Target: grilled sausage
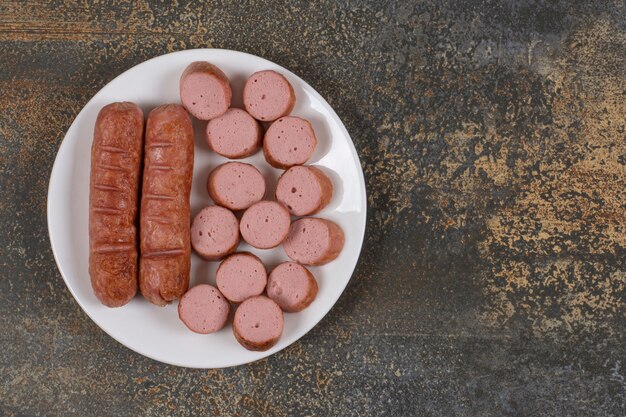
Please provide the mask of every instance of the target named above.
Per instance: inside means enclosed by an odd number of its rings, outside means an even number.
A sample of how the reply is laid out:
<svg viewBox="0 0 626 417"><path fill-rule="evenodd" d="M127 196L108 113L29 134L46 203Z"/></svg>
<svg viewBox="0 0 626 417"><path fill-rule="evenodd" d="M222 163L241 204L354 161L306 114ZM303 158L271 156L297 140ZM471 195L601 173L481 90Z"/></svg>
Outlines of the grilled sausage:
<svg viewBox="0 0 626 417"><path fill-rule="evenodd" d="M96 120L91 155L91 164L89 206L89 272L94 293L101 303L110 307L119 307L129 302L135 296L137 289L138 244L136 227L139 202L139 185L141 173L141 161L143 150L143 138L144 118L142 110L135 104L127 102L109 104L101 109Z"/></svg>
<svg viewBox="0 0 626 417"><path fill-rule="evenodd" d="M149 115L146 128L144 175L143 180L140 221L140 245L141 249L139 282L142 295L151 303L162 306L182 296L188 290L190 267L190 210L189 201L193 169L194 143L191 119L183 107L179 105L171 104L155 108Z"/></svg>

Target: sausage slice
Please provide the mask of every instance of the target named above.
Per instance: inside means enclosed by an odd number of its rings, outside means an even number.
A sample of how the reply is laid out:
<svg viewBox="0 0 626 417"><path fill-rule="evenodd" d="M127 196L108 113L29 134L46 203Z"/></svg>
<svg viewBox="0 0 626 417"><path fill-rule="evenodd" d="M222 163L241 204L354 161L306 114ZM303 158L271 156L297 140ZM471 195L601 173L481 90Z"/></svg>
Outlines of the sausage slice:
<svg viewBox="0 0 626 417"><path fill-rule="evenodd" d="M207 62L199 61L191 64L186 68L181 77L180 82L180 95L183 106L196 118L202 120L209 120L219 116L226 112L231 104L232 92L229 80L225 74L216 66Z"/></svg>
<svg viewBox="0 0 626 417"><path fill-rule="evenodd" d="M227 321L230 310L230 305L217 288L207 284L202 284L195 286L187 291L180 300L178 307L179 318L191 331L202 334L207 334L215 332L223 328Z"/></svg>
<svg viewBox="0 0 626 417"><path fill-rule="evenodd" d="M276 168L286 169L295 165L301 165L307 162L311 157L317 144L317 139L311 124L307 120L293 116L289 116L280 118L269 127L264 137L263 150L265 158L269 164Z"/></svg>
<svg viewBox="0 0 626 417"><path fill-rule="evenodd" d="M278 181L275 195L277 200L288 208L292 214L299 216L311 215L320 211L330 202L333 192L332 181L319 169L312 166L295 166L290 168L282 174Z"/></svg>
<svg viewBox="0 0 626 417"><path fill-rule="evenodd" d="M315 218L304 218L294 222L291 226L283 247L287 255L296 262L307 265L320 265L325 264L333 260L338 256L342 249L345 241L344 234L341 228L333 222L325 219Z"/></svg>
<svg viewBox="0 0 626 417"><path fill-rule="evenodd" d="M290 215L288 210L280 203L268 201L262 201L253 205L245 211L241 219L240 226L241 234L244 240L255 248L264 249L269 249L278 246L285 238L289 230L290 222Z"/></svg>
<svg viewBox="0 0 626 417"><path fill-rule="evenodd" d="M264 351L269 349L276 344L282 334L284 323L283 313L278 305L270 299L264 296L257 296L245 300L236 310L233 323L233 332L235 337L240 344L248 350L257 351Z"/></svg>
<svg viewBox="0 0 626 417"><path fill-rule="evenodd" d="M110 307L119 307L129 302L136 294L138 283L138 231L136 226L139 210L139 190L143 149L143 138L144 118L142 110L135 104L127 102L109 104L101 109L96 120L91 155L91 165L89 203L89 272L94 293L101 303Z"/></svg>
<svg viewBox="0 0 626 417"><path fill-rule="evenodd" d="M197 254L207 261L213 261L218 260L234 252L238 245L240 240L238 222L234 214L229 210L223 207L217 206L208 206L201 210L194 218L191 228L191 243Z"/></svg>
<svg viewBox="0 0 626 417"><path fill-rule="evenodd" d="M151 111L147 120L145 144L145 153L140 220L140 242L141 250L139 284L142 295L149 301L157 305L163 305L182 296L188 290L190 267L190 209L189 202L192 178L194 155L194 140L191 118L182 106L174 104L159 106Z"/></svg>
<svg viewBox="0 0 626 417"><path fill-rule="evenodd" d="M206 137L207 143L212 150L218 154L231 159L238 159L247 157L257 152L261 147L263 132L262 128L259 122L243 110L235 108L230 108L224 114L209 121L206 130Z"/></svg>
<svg viewBox="0 0 626 417"><path fill-rule="evenodd" d="M244 105L249 114L258 120L266 122L273 121L281 117L289 114L295 105L295 94L293 88L287 79L282 75L274 71L268 70L253 73L246 83L243 92Z"/></svg>
<svg viewBox="0 0 626 417"><path fill-rule="evenodd" d="M273 269L269 276L267 287L267 295L279 305L284 312L297 312L301 311L310 305L316 297L318 290L317 282L311 272L303 266L294 262L284 262Z"/></svg>
<svg viewBox="0 0 626 417"><path fill-rule="evenodd" d="M216 283L218 288L230 302L239 303L251 297L259 295L264 292L267 282L267 273L263 264L259 258L252 254L247 252L233 254L226 258L219 266L216 273Z"/></svg>
<svg viewBox="0 0 626 417"><path fill-rule="evenodd" d="M248 208L253 204L262 200L265 194L266 188L265 180L262 174L252 165L239 162L229 162L219 166L213 170L209 176L207 186L209 195L215 203L231 210L240 210Z"/></svg>

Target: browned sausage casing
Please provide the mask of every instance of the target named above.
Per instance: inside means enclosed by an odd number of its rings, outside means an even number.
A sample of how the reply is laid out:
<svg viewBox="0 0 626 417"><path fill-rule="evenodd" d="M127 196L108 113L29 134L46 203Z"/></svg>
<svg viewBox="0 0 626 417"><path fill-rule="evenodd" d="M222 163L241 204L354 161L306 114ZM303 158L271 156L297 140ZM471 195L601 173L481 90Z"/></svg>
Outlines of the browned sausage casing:
<svg viewBox="0 0 626 417"><path fill-rule="evenodd" d="M189 202L193 169L194 144L192 123L189 115L181 105L170 104L158 107L151 111L147 120L145 144L145 157L140 220L140 243L141 249L139 283L142 295L151 303L162 306L182 296L188 290L190 267L190 209Z"/></svg>
<svg viewBox="0 0 626 417"><path fill-rule="evenodd" d="M137 268L138 262L137 221L143 140L144 117L141 109L133 103L123 102L109 104L101 109L96 120L91 155L91 164L89 206L89 272L93 289L96 296L104 305L111 307L119 307L129 302L137 292Z"/></svg>

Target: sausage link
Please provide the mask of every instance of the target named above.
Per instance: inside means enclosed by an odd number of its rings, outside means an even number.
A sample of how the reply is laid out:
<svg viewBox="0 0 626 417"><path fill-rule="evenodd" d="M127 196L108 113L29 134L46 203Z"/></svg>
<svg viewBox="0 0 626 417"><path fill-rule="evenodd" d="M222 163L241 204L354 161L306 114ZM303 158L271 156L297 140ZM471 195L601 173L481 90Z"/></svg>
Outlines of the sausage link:
<svg viewBox="0 0 626 417"><path fill-rule="evenodd" d="M194 146L192 122L189 115L182 106L174 104L159 106L151 111L148 117L146 129L145 156L140 219L140 245L141 249L139 283L142 295L151 303L162 306L182 296L188 290L190 267L190 209L189 202L193 169Z"/></svg>
<svg viewBox="0 0 626 417"><path fill-rule="evenodd" d="M110 307L119 307L129 302L136 295L138 278L138 257L137 222L143 141L144 116L142 111L137 105L127 102L109 104L101 109L96 120L91 155L90 191L89 196L89 272L94 293L101 303Z"/></svg>

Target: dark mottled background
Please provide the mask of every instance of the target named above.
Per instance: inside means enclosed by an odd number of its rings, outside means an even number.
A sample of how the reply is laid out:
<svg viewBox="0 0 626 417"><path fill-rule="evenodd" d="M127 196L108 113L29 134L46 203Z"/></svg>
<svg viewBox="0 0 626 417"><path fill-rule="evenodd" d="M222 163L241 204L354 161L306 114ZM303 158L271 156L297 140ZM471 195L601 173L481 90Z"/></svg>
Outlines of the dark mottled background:
<svg viewBox="0 0 626 417"><path fill-rule="evenodd" d="M0 415L317 415L622 416L626 414L626 7L624 1L371 1L343 3L303 1L183 2L19 2L0 2ZM249 52L270 59L302 76L327 98L347 126L361 158L369 195L369 220L362 257L349 286L331 313L303 339L273 357L247 366L213 371L181 369L158 363L127 350L96 327L74 302L55 266L48 242L45 213L49 174L64 133L87 100L117 74L149 58L172 51L203 47L219 47Z"/></svg>

